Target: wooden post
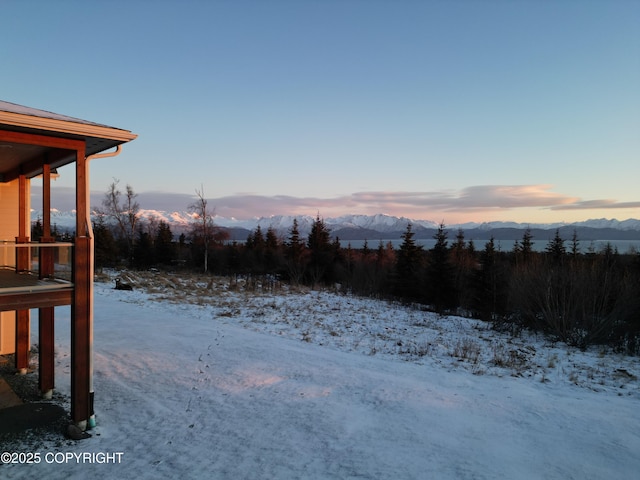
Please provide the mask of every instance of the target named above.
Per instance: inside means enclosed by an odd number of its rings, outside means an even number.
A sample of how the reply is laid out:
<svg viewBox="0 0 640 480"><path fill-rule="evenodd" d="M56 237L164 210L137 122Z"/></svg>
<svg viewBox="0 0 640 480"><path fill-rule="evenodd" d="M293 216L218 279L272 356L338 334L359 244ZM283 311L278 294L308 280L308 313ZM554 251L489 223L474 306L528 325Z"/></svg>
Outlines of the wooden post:
<svg viewBox="0 0 640 480"><path fill-rule="evenodd" d="M27 373L29 365L30 321L30 314L29 310L18 310L16 313L15 360L15 367L18 373L23 375Z"/></svg>
<svg viewBox="0 0 640 480"><path fill-rule="evenodd" d="M29 194L28 187L28 181L25 175L19 175L19 182L18 219L18 235L16 238L16 244L24 244L29 242L30 238L29 226L30 214L28 207L28 198ZM30 268L30 252L28 247L16 248L16 273L27 272Z"/></svg>
<svg viewBox="0 0 640 480"><path fill-rule="evenodd" d="M39 390L45 398L51 398L53 392L55 380L54 338L55 330L55 314L54 307L39 308ZM50 165L45 162L43 169L43 236L39 243L47 244L54 243L56 239L51 236L51 190L50 186L51 178L51 172ZM39 258L39 279L48 278L54 275L54 248L41 247Z"/></svg>
<svg viewBox="0 0 640 480"><path fill-rule="evenodd" d="M89 371L90 353L89 349L90 331L89 327L90 293L89 279L87 274L89 257L90 239L86 237L76 237L74 249L74 302L72 306L71 332L71 415L76 424L87 421L90 415L89 394Z"/></svg>
<svg viewBox="0 0 640 480"><path fill-rule="evenodd" d="M15 366L17 371L22 374L26 374L29 366L30 328L30 314L29 310L16 310L16 317L15 358ZM19 175L18 228L18 237L16 237L16 244L24 244L29 242L28 225L30 217L30 213L28 207L28 181L25 175ZM27 272L30 268L30 249L27 247L20 247L16 246L16 273Z"/></svg>
<svg viewBox="0 0 640 480"><path fill-rule="evenodd" d="M54 333L54 319L55 315L53 306L39 309L39 389L44 398L51 398L55 384Z"/></svg>
<svg viewBox="0 0 640 480"><path fill-rule="evenodd" d="M74 250L74 266L73 270L74 286L74 296L71 315L71 415L75 424L85 429L90 415L90 396L91 328L90 324L92 307L91 288L92 279L90 274L92 240L88 235L87 215L88 211L87 199L88 195L88 163L85 157L85 150L77 150L76 169L76 234Z"/></svg>

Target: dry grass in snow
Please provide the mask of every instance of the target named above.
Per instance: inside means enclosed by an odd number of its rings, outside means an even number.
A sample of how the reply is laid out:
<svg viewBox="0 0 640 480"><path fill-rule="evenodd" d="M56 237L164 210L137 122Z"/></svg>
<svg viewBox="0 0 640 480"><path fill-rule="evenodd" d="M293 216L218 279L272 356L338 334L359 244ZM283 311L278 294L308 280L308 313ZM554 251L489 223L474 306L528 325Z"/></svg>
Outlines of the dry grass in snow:
<svg viewBox="0 0 640 480"><path fill-rule="evenodd" d="M614 390L620 395L640 396L640 362L638 358L621 355L604 348L594 348L584 351L550 340L542 335L525 331L514 335L494 330L490 323L457 316L441 316L414 306L348 295L335 290L312 290L305 287L293 287L271 280L265 284L247 279L183 273L177 274L155 271L109 271L98 275L98 281L111 282L118 278L149 294L151 299L179 304L198 305L213 321L238 325L252 330L295 339L343 351L387 357L394 360L441 366L446 369L465 369L477 375L511 376L526 377L545 383L566 382L596 391ZM130 301L140 301L138 296L132 295Z"/></svg>

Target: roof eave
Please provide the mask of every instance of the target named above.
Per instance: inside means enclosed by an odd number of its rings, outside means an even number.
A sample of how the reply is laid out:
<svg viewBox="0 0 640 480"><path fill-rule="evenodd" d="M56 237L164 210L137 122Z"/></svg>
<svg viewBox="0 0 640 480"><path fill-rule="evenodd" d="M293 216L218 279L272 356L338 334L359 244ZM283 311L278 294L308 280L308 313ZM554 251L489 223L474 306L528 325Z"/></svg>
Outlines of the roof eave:
<svg viewBox="0 0 640 480"><path fill-rule="evenodd" d="M137 135L129 131L96 124L87 124L68 121L21 114L10 112L0 111L0 124L10 125L17 127L55 132L86 137L94 137L113 140L123 143L136 139Z"/></svg>

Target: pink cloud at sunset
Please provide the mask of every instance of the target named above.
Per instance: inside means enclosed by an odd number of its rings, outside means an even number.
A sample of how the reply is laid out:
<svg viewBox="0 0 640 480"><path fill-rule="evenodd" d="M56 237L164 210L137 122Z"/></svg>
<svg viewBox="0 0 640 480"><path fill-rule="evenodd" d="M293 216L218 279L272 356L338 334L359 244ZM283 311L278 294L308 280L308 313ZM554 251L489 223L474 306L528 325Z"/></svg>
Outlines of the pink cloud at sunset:
<svg viewBox="0 0 640 480"><path fill-rule="evenodd" d="M542 184L538 185L488 185L472 186L459 190L425 191L421 192L381 191L357 192L340 196L323 198L315 196L303 197L284 195L262 195L246 193L224 196L205 195L217 215L228 218L246 219L256 217L279 215L317 215L331 217L349 214L361 214L372 215L380 213L411 218L439 221L443 220L448 223L477 222L498 220L528 222L536 222L536 216L548 219L556 214L558 221L578 221L603 215L602 209L608 216L614 214L620 218L640 217L640 202L620 202L613 199L583 199L577 196L554 192L552 185ZM140 192L137 199L142 208L166 211L184 211L195 200L195 195L160 192ZM53 204L55 208L62 210L72 209L73 198L68 188L55 189ZM101 204L104 194L93 191L91 204L95 207ZM32 207L38 209L40 191L39 187L34 186Z"/></svg>

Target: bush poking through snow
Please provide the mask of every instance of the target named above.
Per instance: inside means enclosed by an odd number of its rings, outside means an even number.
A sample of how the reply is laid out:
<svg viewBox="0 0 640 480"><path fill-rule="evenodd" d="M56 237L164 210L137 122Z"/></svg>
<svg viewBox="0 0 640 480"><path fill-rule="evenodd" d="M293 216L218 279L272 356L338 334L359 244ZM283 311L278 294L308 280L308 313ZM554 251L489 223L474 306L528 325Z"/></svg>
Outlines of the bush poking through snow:
<svg viewBox="0 0 640 480"><path fill-rule="evenodd" d="M453 348L452 356L460 359L468 361L474 365L478 363L482 350L480 344L476 341L472 339L468 338L462 338L457 341Z"/></svg>

